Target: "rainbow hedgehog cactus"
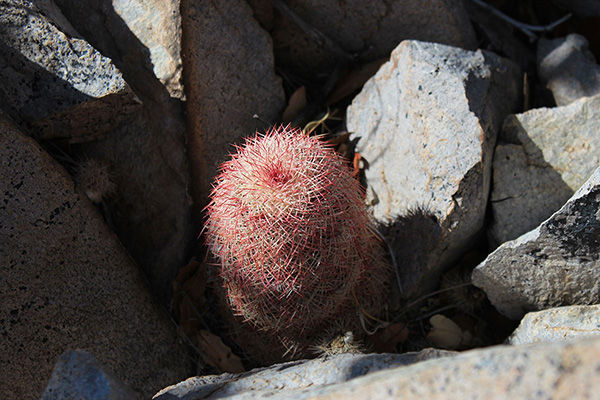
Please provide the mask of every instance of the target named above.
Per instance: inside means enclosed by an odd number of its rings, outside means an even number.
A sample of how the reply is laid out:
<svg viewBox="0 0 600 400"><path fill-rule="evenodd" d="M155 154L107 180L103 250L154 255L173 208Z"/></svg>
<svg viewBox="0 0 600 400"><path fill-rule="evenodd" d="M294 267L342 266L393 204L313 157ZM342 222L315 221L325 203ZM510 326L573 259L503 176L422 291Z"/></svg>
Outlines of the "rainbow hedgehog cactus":
<svg viewBox="0 0 600 400"><path fill-rule="evenodd" d="M391 271L385 260L381 242L375 233L363 201L361 188L343 158L318 139L304 134L298 129L280 127L250 138L222 166L211 196L205 228L207 245L219 262L222 296L231 315L229 319L233 336L251 356L264 363L309 356L314 345L333 326L345 325L342 333L354 328L356 337L373 318L382 315L385 293Z"/></svg>

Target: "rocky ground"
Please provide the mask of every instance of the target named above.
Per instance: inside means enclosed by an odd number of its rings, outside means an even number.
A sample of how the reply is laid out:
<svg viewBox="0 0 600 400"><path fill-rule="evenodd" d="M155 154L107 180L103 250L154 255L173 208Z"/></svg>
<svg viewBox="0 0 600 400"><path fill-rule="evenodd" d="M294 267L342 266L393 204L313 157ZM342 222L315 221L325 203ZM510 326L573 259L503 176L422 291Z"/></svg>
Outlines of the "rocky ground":
<svg viewBox="0 0 600 400"><path fill-rule="evenodd" d="M227 397L322 398L593 398L600 389L600 258L600 68L595 59L600 56L600 8L595 1L438 0L361 2L254 0L200 1L196 0L0 0L0 346L0 397L9 399L126 398L191 399ZM226 333L213 296L214 282L202 242L203 211L220 164L244 137L278 123L290 123L331 142L350 163L366 190L365 199L395 271L387 314L361 349L371 353L353 352L258 367ZM352 341L351 332L339 340Z"/></svg>

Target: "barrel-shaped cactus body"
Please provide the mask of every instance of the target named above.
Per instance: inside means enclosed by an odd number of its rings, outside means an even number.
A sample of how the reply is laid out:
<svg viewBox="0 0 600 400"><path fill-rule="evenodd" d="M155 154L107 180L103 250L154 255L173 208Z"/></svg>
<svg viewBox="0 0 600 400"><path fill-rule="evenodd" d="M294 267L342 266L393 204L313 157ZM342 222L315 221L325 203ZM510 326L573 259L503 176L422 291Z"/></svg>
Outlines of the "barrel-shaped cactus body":
<svg viewBox="0 0 600 400"><path fill-rule="evenodd" d="M223 164L207 208L206 237L208 247L218 261L226 302L240 324L238 337L243 337L243 323L258 337L270 337L265 343L278 342L293 353L288 358L305 356L311 340L339 319L358 321L381 313L385 289L390 273L381 246L364 203L360 186L342 157L318 139L304 134L299 130L280 127L250 138Z"/></svg>

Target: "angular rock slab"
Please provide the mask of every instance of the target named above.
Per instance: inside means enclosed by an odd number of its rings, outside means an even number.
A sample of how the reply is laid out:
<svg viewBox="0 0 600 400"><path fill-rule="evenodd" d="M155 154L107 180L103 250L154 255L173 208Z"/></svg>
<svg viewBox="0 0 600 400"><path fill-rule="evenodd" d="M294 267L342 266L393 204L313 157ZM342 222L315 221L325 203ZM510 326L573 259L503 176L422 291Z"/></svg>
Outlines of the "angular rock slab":
<svg viewBox="0 0 600 400"><path fill-rule="evenodd" d="M555 308L526 314L519 326L507 340L507 343L513 345L521 345L539 342L554 341L562 341L577 338L595 337L600 339L600 305L595 305L591 306L572 306Z"/></svg>
<svg viewBox="0 0 600 400"><path fill-rule="evenodd" d="M469 351L454 357L424 361L413 365L377 372L342 383L327 386L287 391L283 389L268 399L311 399L315 400L338 399L350 400L369 399L461 399L479 400L500 399L572 399L583 400L597 397L600 387L597 371L600 367L600 339L558 343L542 343L529 346L499 346L485 349ZM227 398L234 400L263 398L247 392Z"/></svg>
<svg viewBox="0 0 600 400"><path fill-rule="evenodd" d="M136 108L134 95L113 63L80 37L52 2L35 2L24 0L1 0L0 5L0 91L0 107L16 122L27 128L35 122L43 129L36 132L38 137L51 138L57 136L65 136L65 129L70 134L82 136L101 135L100 129L126 119ZM65 122L56 126L60 121L55 114L62 115L73 107L87 105L83 115L91 118L89 124L79 124L75 129Z"/></svg>
<svg viewBox="0 0 600 400"><path fill-rule="evenodd" d="M388 226L388 236L397 259L405 296L414 291L431 289L442 272L471 242L483 225L490 184L492 153L501 122L518 105L520 73L516 65L486 51L473 52L438 44L405 40L394 51L390 59L364 87L347 111L347 126L353 140L358 140L356 149L366 162L367 200L377 221Z"/></svg>
<svg viewBox="0 0 600 400"><path fill-rule="evenodd" d="M588 42L582 35L572 34L566 37L552 40L541 38L538 43L537 54L538 72L541 79L552 92L557 105L561 106L569 104L582 97L587 97L600 94L600 67L596 62L594 55L590 52Z"/></svg>
<svg viewBox="0 0 600 400"><path fill-rule="evenodd" d="M471 49L476 49L476 41L474 32L461 1L453 0L437 0L417 1L409 0L390 2L384 0L370 1L368 7L360 0L341 1L330 0L324 1L286 0L285 4L312 28L322 33L329 41L318 40L287 17L277 12L271 13L270 18L260 19L262 25L270 32L273 39L276 58L281 65L307 78L312 79L319 75L330 74L336 65L349 61L346 57L358 54L368 61L388 56L401 41L408 39L435 42ZM260 6L265 7L261 2L253 2L255 10Z"/></svg>
<svg viewBox="0 0 600 400"><path fill-rule="evenodd" d="M2 339L0 343L0 398L13 399L40 398L57 359L66 349L77 348L88 351L139 395L147 397L166 385L184 379L192 368L186 349L179 344L175 329L164 312L151 297L135 265L85 194L77 190L68 174L35 143L2 117L0 121L0 259L0 329Z"/></svg>
<svg viewBox="0 0 600 400"><path fill-rule="evenodd" d="M166 305L172 300L172 282L180 268L186 264L197 235L192 222L192 206L188 191L190 182L185 143L186 127L183 106L178 98L182 97L180 47L180 17L178 0L163 1L153 0L115 1L55 0L64 14L84 37L104 54L108 55L120 69L128 83L143 101L143 107L127 121L116 127L95 142L71 148L74 159L97 158L110 167L117 187L114 195L105 200L106 209L115 231L148 279L154 294Z"/></svg>
<svg viewBox="0 0 600 400"><path fill-rule="evenodd" d="M73 26L93 45L111 58L124 74L125 78L137 93L147 97L168 96L180 99L184 98L182 79L181 42L181 18L179 10L179 0L105 0L101 1L87 0L54 0ZM166 93L160 93L161 87Z"/></svg>
<svg viewBox="0 0 600 400"><path fill-rule="evenodd" d="M258 130L263 131L268 127L252 117L256 115L269 124L277 120L285 105L285 100L280 78L275 75L271 40L253 18L252 10L244 0L229 0L216 2L200 0L181 0L181 7L183 31L184 76L186 88L188 125L188 149L192 179L192 193L199 211L208 203L208 197L220 165L233 149L232 145L241 142L242 137L253 134Z"/></svg>
<svg viewBox="0 0 600 400"><path fill-rule="evenodd" d="M491 196L491 202L494 220L490 229L490 237L498 244L514 239L536 227L553 213L558 210L591 175L600 164L600 95L589 98L583 98L563 107L534 109L524 113L508 117L500 134L493 161L493 186Z"/></svg>
<svg viewBox="0 0 600 400"><path fill-rule="evenodd" d="M192 202L188 192L190 181L185 146L185 124L183 116L167 106L150 102L145 103L140 113L99 140L79 148L79 158L98 159L110 166L117 191L105 200L104 205L111 225L148 280L154 296L166 307L172 300L172 282L180 269L188 262L191 248L197 243L192 220Z"/></svg>
<svg viewBox="0 0 600 400"><path fill-rule="evenodd" d="M165 388L155 395L155 400L180 399L220 398L238 395L245 392L250 396L265 397L279 394L281 388L292 391L304 388L329 385L342 382L382 370L390 369L419 362L430 359L453 356L457 353L433 349L428 349L416 353L394 354L342 354L320 359L298 361L274 365L267 368L256 369L242 374L224 374L217 376L194 377L175 385Z"/></svg>
<svg viewBox="0 0 600 400"><path fill-rule="evenodd" d="M584 185L568 201L565 205L537 228L512 241L503 244L486 258L472 273L472 283L484 290L492 304L504 315L512 319L519 319L526 313L560 306L593 304L600 303L600 168L598 168Z"/></svg>
<svg viewBox="0 0 600 400"><path fill-rule="evenodd" d="M135 393L123 384L109 372L104 369L92 355L80 350L69 350L61 355L53 370L51 378L40 400L67 400L71 399L90 400L129 400L136 397Z"/></svg>

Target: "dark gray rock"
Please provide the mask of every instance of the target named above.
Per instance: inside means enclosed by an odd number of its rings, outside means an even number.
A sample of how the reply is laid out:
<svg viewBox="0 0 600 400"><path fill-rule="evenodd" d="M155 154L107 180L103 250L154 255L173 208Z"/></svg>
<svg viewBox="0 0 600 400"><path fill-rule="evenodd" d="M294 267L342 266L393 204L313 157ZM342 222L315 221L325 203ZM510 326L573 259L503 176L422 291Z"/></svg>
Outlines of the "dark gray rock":
<svg viewBox="0 0 600 400"><path fill-rule="evenodd" d="M582 18L587 18L596 17L600 16L600 3L596 0L557 0L558 4L559 4L576 15Z"/></svg>
<svg viewBox="0 0 600 400"><path fill-rule="evenodd" d="M271 40L254 19L250 8L244 0L229 0L216 2L200 0L181 0L183 32L184 76L186 84L188 126L188 150L192 175L192 192L199 212L207 203L213 181L219 167L233 149L232 144L240 143L242 137L252 135L258 130L262 131L268 127L252 117L256 115L269 124L277 121L286 103L280 79L275 74Z"/></svg>
<svg viewBox="0 0 600 400"><path fill-rule="evenodd" d="M499 312L512 319L519 319L526 313L560 306L596 304L600 302L600 168L598 168L589 179L560 210L555 213L538 227L514 240L504 243L473 271L472 278L473 284L483 289L492 303Z"/></svg>
<svg viewBox="0 0 600 400"><path fill-rule="evenodd" d="M595 337L600 338L600 305L594 305L592 306L571 306L555 308L526 314L519 326L507 340L508 344L515 345L532 344L530 343L553 341L562 341L577 338Z"/></svg>
<svg viewBox="0 0 600 400"><path fill-rule="evenodd" d="M185 144L186 129L183 104L179 100L183 95L180 79L181 70L180 49L180 17L178 0L161 1L55 0L75 28L92 44L114 61L131 87L143 102L141 110L97 140L71 149L75 159L95 158L110 166L116 186L114 195L106 199L104 205L114 230L145 274L156 296L165 304L169 304L172 298L171 283L180 268L187 263L198 229L193 226L191 198L188 193L190 183Z"/></svg>
<svg viewBox="0 0 600 400"><path fill-rule="evenodd" d="M215 376L194 377L175 385L165 388L155 395L154 399L161 400L173 399L184 400L230 397L251 398L262 398L304 388L329 385L343 382L378 371L416 363L430 359L453 356L458 353L429 349L417 353L395 354L342 354L319 359L298 361L274 365L270 367L253 370L242 374L226 374ZM287 394L293 397L291 393Z"/></svg>
<svg viewBox="0 0 600 400"><path fill-rule="evenodd" d="M184 99L184 94L181 79L182 68L181 57L181 17L179 11L179 0L80 0L54 0L77 31L83 35L87 41L110 57L123 73L127 81L139 96L152 98L158 102L163 102L170 97Z"/></svg>
<svg viewBox="0 0 600 400"><path fill-rule="evenodd" d="M500 134L493 161L493 186L491 196L491 203L494 219L490 229L490 235L495 245L514 239L536 227L561 207L588 178L600 164L600 143L597 136L600 131L600 95L589 98L583 98L565 107L535 109L508 117Z"/></svg>
<svg viewBox="0 0 600 400"><path fill-rule="evenodd" d="M68 400L72 399L87 400L128 400L136 398L135 393L123 384L109 372L104 369L92 355L80 350L69 350L61 355L53 370L52 375L40 400Z"/></svg>
<svg viewBox="0 0 600 400"><path fill-rule="evenodd" d="M385 226L398 263L405 297L432 289L440 275L472 242L483 226L490 186L492 154L498 132L505 117L518 106L520 69L509 61L485 51L473 52L445 45L404 40L392 54L391 58L364 87L347 111L347 126L353 140L359 141L356 148L366 163L367 200L377 221Z"/></svg>
<svg viewBox="0 0 600 400"><path fill-rule="evenodd" d="M538 71L541 79L552 92L557 105L560 106L569 104L582 97L600 94L600 68L589 48L588 42L582 35L572 34L564 38L550 40L542 38L538 43L537 55Z"/></svg>
<svg viewBox="0 0 600 400"><path fill-rule="evenodd" d="M364 62L388 56L401 41L409 39L434 42L471 49L476 49L476 39L468 17L461 1L453 0L401 1L391 2L383 0L371 1L367 8L361 0L343 1L323 0L288 0L284 3L313 30L320 32L326 39L317 39L318 34L310 33L300 27L287 16L275 11L264 17L264 12L258 16L261 23L272 35L277 62L286 69L311 79L330 74L336 66L343 66L349 62L354 55L359 55ZM250 1L256 11L268 7L262 1Z"/></svg>
<svg viewBox="0 0 600 400"><path fill-rule="evenodd" d="M23 128L29 131L33 124L38 126L30 133L44 139L72 136L83 138L96 137L127 118L139 108L134 95L113 63L81 38L68 23L54 4L48 1L2 0L0 4L0 100L0 108ZM85 112L79 112L80 117L89 118L86 123L70 126L68 120L56 127L56 122L65 118L73 107L79 110L84 106Z"/></svg>
<svg viewBox="0 0 600 400"><path fill-rule="evenodd" d="M176 329L151 295L135 264L109 228L96 208L73 182L67 172L39 147L37 143L22 133L5 116L0 116L0 270L0 337L0 399L39 399L57 359L68 348L82 349L93 355L140 396L147 398L162 387L186 378L193 367L187 351L178 341Z"/></svg>

